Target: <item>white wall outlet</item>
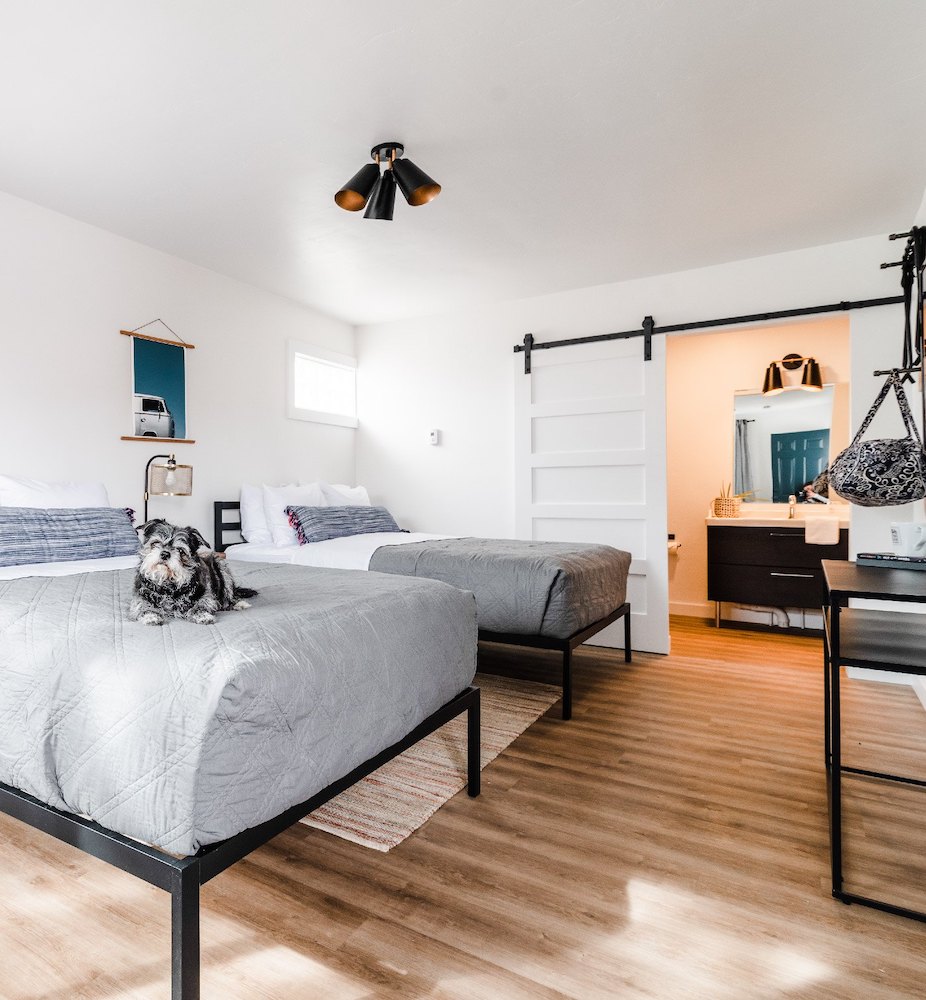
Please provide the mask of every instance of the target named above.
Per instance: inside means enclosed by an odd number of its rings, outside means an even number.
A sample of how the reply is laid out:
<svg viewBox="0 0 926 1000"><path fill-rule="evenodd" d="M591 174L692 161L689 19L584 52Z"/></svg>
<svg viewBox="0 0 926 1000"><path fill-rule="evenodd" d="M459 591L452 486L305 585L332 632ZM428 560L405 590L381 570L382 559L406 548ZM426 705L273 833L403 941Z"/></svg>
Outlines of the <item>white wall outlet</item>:
<svg viewBox="0 0 926 1000"><path fill-rule="evenodd" d="M440 445L441 441L441 431L438 429L432 429L429 433L429 443L432 445Z"/></svg>

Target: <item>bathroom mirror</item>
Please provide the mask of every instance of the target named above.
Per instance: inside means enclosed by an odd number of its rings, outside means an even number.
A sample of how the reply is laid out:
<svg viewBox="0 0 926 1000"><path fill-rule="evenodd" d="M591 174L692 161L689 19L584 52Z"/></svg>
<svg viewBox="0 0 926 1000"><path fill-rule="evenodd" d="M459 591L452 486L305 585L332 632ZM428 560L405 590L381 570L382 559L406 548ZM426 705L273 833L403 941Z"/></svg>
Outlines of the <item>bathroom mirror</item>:
<svg viewBox="0 0 926 1000"><path fill-rule="evenodd" d="M734 493L748 493L743 502L787 503L790 493L801 499L801 487L815 478L848 443L848 386L844 384L825 384L822 390L813 392L795 388L769 397L756 390L736 391L734 398Z"/></svg>

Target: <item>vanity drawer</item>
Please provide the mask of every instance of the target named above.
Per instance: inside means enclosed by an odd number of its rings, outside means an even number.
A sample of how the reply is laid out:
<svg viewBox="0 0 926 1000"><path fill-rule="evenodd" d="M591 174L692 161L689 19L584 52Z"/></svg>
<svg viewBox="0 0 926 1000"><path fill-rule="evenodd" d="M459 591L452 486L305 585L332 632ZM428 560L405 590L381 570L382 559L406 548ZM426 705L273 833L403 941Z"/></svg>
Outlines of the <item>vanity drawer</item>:
<svg viewBox="0 0 926 1000"><path fill-rule="evenodd" d="M808 608L821 608L825 601L825 587L822 568L795 567L717 564L709 562L708 573L708 600L779 607Z"/></svg>
<svg viewBox="0 0 926 1000"><path fill-rule="evenodd" d="M742 566L754 566L810 568L819 570L821 559L848 559L848 532L845 528L840 531L840 540L835 546L809 545L805 543L803 527L764 527L708 526L708 564L718 563Z"/></svg>

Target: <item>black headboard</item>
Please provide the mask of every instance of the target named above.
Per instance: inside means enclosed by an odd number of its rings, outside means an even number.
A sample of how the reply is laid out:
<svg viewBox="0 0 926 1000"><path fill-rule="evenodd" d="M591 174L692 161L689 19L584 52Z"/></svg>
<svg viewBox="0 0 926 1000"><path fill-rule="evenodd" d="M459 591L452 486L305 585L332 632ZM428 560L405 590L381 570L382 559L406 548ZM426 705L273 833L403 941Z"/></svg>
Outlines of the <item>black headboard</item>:
<svg viewBox="0 0 926 1000"><path fill-rule="evenodd" d="M240 501L214 501L214 551L219 552L224 552L232 542L225 542L225 533L230 532L240 532L241 528L240 513ZM238 512L238 521L224 521L224 513L227 509Z"/></svg>

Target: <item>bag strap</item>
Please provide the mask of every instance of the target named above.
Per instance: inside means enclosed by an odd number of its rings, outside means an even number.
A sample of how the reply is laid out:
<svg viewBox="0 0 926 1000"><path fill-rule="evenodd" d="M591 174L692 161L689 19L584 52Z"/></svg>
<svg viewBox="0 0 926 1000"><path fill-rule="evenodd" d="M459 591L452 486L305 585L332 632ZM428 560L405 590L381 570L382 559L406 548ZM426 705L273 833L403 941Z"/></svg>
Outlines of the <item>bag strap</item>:
<svg viewBox="0 0 926 1000"><path fill-rule="evenodd" d="M893 371L886 379L876 398L858 431L852 441L850 447L856 446L861 440L892 387L893 388L908 436L912 438L922 450L922 441L911 412L908 400L902 386L901 378L898 372Z"/></svg>
<svg viewBox="0 0 926 1000"><path fill-rule="evenodd" d="M908 434L922 450L922 443L919 432L914 421L907 398L900 379L895 374L893 377L893 385L902 417L904 421Z"/></svg>
<svg viewBox="0 0 926 1000"><path fill-rule="evenodd" d="M914 281L914 257L916 252L912 246L908 246L904 253L901 264L901 284L903 296L904 312L904 330L902 368L911 368L914 364L913 359L911 321L911 315L912 293Z"/></svg>
<svg viewBox="0 0 926 1000"><path fill-rule="evenodd" d="M913 361L914 366L920 365L922 360L924 333L923 297L924 291L924 282L923 271L926 264L926 230L922 227L918 227L914 230L913 249L913 264L916 277L917 296L916 301L916 330L915 349Z"/></svg>
<svg viewBox="0 0 926 1000"><path fill-rule="evenodd" d="M891 388L896 382L896 375L892 372L885 381L874 402L870 408L859 429L852 441L850 447L856 446L860 441L868 429L877 412L884 401Z"/></svg>

